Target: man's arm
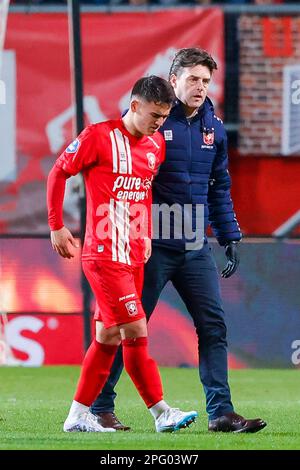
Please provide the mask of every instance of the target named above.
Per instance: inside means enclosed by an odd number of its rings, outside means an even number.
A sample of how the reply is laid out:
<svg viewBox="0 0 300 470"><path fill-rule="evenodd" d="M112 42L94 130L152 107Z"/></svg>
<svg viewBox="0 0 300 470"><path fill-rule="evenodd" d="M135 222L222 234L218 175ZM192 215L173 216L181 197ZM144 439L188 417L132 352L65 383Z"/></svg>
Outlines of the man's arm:
<svg viewBox="0 0 300 470"><path fill-rule="evenodd" d="M213 165L209 181L208 198L209 219L214 233L220 245L224 246L232 241L239 241L242 237L242 235L233 208L233 204L230 192L231 184L231 180L228 169L227 140L224 128L222 124L220 129L219 127L220 136L218 144L218 150Z"/></svg>
<svg viewBox="0 0 300 470"><path fill-rule="evenodd" d="M52 246L55 251L63 257L68 259L74 257L74 253L71 247L79 248L79 246L69 230L63 225L63 203L65 191L66 180L70 175L60 168L55 165L49 174L47 184L47 195L48 217L48 221L51 232L50 234Z"/></svg>
<svg viewBox="0 0 300 470"><path fill-rule="evenodd" d="M229 278L238 268L239 262L238 243L242 237L242 235L233 209L233 205L230 192L231 184L231 180L228 169L227 139L225 130L222 124L220 131L221 133L221 139L218 145L218 151L216 155L209 181L208 199L209 219L214 233L220 245L225 247L225 254L228 261L221 273L222 277Z"/></svg>

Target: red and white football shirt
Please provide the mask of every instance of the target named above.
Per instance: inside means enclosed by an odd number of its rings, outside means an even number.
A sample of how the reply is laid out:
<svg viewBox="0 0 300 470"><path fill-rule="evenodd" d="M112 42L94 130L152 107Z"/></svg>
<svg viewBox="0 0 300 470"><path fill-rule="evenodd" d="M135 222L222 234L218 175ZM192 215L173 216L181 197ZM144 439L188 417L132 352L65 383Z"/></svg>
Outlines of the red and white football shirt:
<svg viewBox="0 0 300 470"><path fill-rule="evenodd" d="M157 132L152 136L135 137L126 130L121 119L91 125L86 128L79 136L60 156L55 165L71 175L75 175L81 171L85 180L87 204L87 215L85 239L82 256L84 260L106 259L131 265L135 265L142 262L144 258L144 237L151 235L151 188L153 178L165 157L165 145L163 137Z"/></svg>

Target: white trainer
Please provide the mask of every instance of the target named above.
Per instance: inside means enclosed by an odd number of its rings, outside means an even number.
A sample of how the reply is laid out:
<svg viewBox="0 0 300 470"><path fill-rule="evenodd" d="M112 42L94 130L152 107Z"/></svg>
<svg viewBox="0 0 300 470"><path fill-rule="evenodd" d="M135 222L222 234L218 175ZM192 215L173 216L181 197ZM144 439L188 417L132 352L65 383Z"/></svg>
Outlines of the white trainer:
<svg viewBox="0 0 300 470"><path fill-rule="evenodd" d="M70 418L69 415L64 423L63 428L64 432L115 432L116 430L112 428L105 428L100 425L97 420L97 417L88 411L76 416Z"/></svg>
<svg viewBox="0 0 300 470"><path fill-rule="evenodd" d="M185 428L191 425L195 420L198 415L196 411L183 412L177 408L169 408L159 415L159 417L155 420L156 432L173 432L178 430L182 428Z"/></svg>

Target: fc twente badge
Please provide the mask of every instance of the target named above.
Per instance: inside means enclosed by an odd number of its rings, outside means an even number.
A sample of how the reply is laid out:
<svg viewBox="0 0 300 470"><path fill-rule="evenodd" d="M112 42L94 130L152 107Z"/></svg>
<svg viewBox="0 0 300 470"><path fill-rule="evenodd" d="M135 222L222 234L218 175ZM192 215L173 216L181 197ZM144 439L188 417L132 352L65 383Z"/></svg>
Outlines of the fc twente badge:
<svg viewBox="0 0 300 470"><path fill-rule="evenodd" d="M129 301L125 303L125 306L127 310L129 316L133 316L137 315L138 311L136 303L136 301Z"/></svg>
<svg viewBox="0 0 300 470"><path fill-rule="evenodd" d="M213 145L214 141L214 128L210 129L206 129L205 127L203 134L203 140L206 145Z"/></svg>

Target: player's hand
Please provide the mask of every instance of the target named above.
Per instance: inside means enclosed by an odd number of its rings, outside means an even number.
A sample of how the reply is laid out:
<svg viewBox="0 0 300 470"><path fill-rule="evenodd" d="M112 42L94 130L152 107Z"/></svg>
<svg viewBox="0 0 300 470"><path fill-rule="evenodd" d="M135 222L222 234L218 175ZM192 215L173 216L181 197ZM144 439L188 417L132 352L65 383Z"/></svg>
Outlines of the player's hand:
<svg viewBox="0 0 300 470"><path fill-rule="evenodd" d="M53 231L50 232L51 241L53 249L61 256L69 259L74 257L74 251L71 247L79 248L79 245L74 238L71 233L66 227L63 227L59 230Z"/></svg>
<svg viewBox="0 0 300 470"><path fill-rule="evenodd" d="M144 240L145 244L144 261L144 263L147 263L151 255L152 251L152 240L150 238L146 237Z"/></svg>
<svg viewBox="0 0 300 470"><path fill-rule="evenodd" d="M224 269L222 270L221 275L224 278L228 278L234 274L238 267L240 259L238 251L238 242L236 241L232 241L225 245L225 254L228 260L226 265Z"/></svg>

